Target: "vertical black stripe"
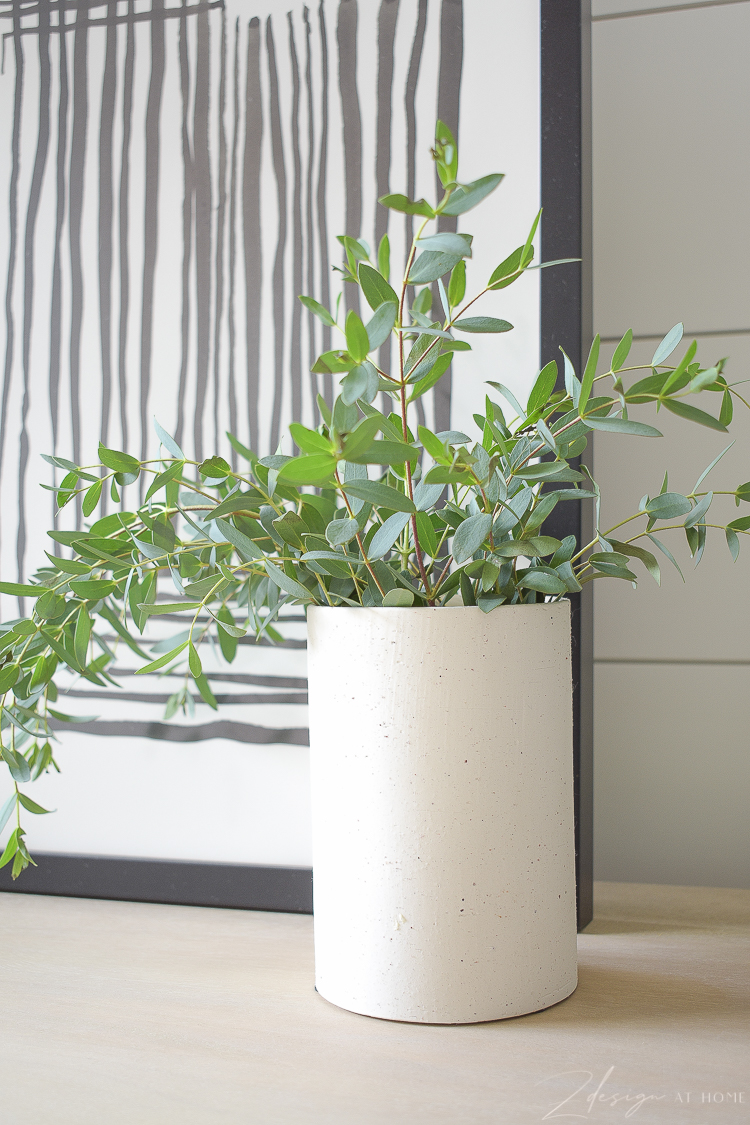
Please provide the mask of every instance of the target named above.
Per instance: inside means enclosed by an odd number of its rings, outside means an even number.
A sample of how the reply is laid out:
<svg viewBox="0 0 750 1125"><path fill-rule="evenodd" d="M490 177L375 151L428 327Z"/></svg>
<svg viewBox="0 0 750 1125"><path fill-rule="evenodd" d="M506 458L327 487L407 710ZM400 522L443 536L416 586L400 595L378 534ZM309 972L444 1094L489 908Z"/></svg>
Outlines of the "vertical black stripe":
<svg viewBox="0 0 750 1125"><path fill-rule="evenodd" d="M405 91L405 106L407 129L406 156L407 170L407 196L412 199L416 197L416 155L417 143L416 94L424 43L427 15L427 0L419 0L417 19L409 66ZM414 233L412 215L405 215L405 241L407 252L411 245ZM416 403L419 424L424 425L426 421L423 398L419 398Z"/></svg>
<svg viewBox="0 0 750 1125"><path fill-rule="evenodd" d="M307 254L306 263L306 290L309 295L313 295L315 290L314 275L315 268L313 202L314 144L315 140L312 70L311 30L309 10L306 5L303 9L303 18L305 26L305 79L307 106L307 158L305 206L305 237ZM315 323L316 317L310 310L306 310L308 330L308 366L312 367L316 354L315 344L316 340ZM316 409L316 396L318 392L317 375L310 371L310 382L313 416Z"/></svg>
<svg viewBox="0 0 750 1125"><path fill-rule="evenodd" d="M270 437L270 450L275 451L279 441L283 387L284 317L284 257L287 231L286 172L283 149L278 80L271 16L266 20L266 42L268 61L270 93L270 117L273 165L277 188L278 220L278 233L273 275L274 357L274 393Z"/></svg>
<svg viewBox="0 0 750 1125"><path fill-rule="evenodd" d="M263 127L260 70L260 20L256 17L250 21L248 31L245 108L245 135L242 194L246 311L247 386L250 446L255 452L259 447L259 420L258 415L260 364L260 296L262 277L260 198L261 151Z"/></svg>
<svg viewBox="0 0 750 1125"><path fill-rule="evenodd" d="M13 22L13 37L16 69L14 91L14 111L11 158L12 162L9 190L9 244L5 302L6 330L6 343L2 403L2 412L0 416L0 471L2 466L7 420L8 404L12 375L15 337L15 326L13 314L13 302L17 248L17 198L20 167L20 136L23 94L24 62L20 31L20 17L14 13Z"/></svg>
<svg viewBox="0 0 750 1125"><path fill-rule="evenodd" d="M382 0L378 18L378 67L377 90L376 155L376 174L377 198L389 193L391 154L392 95L394 56L394 43L399 4L399 0ZM376 201L375 212L375 251L388 229L389 211ZM389 372L391 364L391 335L379 349L379 366ZM384 394L381 408L386 414L390 413L392 399Z"/></svg>
<svg viewBox="0 0 750 1125"><path fill-rule="evenodd" d="M61 358L62 312L62 237L66 206L66 165L67 143L68 91L67 51L65 37L62 33L59 37L59 98L58 102L56 174L56 211L50 317L49 396L52 437L52 453L56 454L59 428L59 393ZM52 501L53 517L53 527L57 529L57 504L53 493ZM54 552L60 554L60 545L55 543Z"/></svg>
<svg viewBox="0 0 750 1125"><path fill-rule="evenodd" d="M179 30L179 60L182 118L181 134L183 169L183 195L182 218L183 248L181 280L181 354L175 438L178 445L182 445L185 420L185 401L187 386L190 340L190 276L192 256L192 237L194 194L194 168L189 123L190 89L190 79L187 34L187 19L181 14ZM187 0L182 0L183 11L187 6Z"/></svg>
<svg viewBox="0 0 750 1125"><path fill-rule="evenodd" d="M208 120L210 84L210 37L208 11L197 14L197 45L194 126L196 258L196 319L197 323L196 358L196 406L194 420L194 447L196 460L203 458L203 419L208 377L210 337L211 291L211 188Z"/></svg>
<svg viewBox="0 0 750 1125"><path fill-rule="evenodd" d="M19 515L17 545L17 558L19 581L25 580L26 515L25 483L29 452L27 422L30 405L30 363L34 293L34 239L43 177L49 148L50 114L49 0L39 4L38 29L38 49L40 73L39 96L39 120L36 151L32 173L26 217L24 248L24 286L22 354L23 374L23 392L19 457L18 501Z"/></svg>
<svg viewBox="0 0 750 1125"><path fill-rule="evenodd" d="M127 26L123 79L122 134L122 147L119 184L118 217L119 287L118 358L118 381L120 401L120 421L122 437L122 449L128 450L129 434L127 407L127 341L130 295L129 246L129 225L130 147L132 118L135 48L134 24L129 19ZM128 0L128 15L132 15L134 8L134 0Z"/></svg>
<svg viewBox="0 0 750 1125"><path fill-rule="evenodd" d="M144 219L144 252L141 337L140 393L141 460L146 459L150 430L148 419L148 402L150 389L152 352L154 290L158 237L160 116L165 66L165 40L164 19L156 18L151 23L151 73L146 113L145 190ZM164 10L164 0L153 0L152 10L158 14Z"/></svg>
<svg viewBox="0 0 750 1125"><path fill-rule="evenodd" d="M81 238L88 111L88 28L88 12L79 8L76 13L73 56L73 113L69 181L69 235L71 274L70 390L71 402L73 462L81 464L80 354L83 311L83 288ZM76 515L76 526L80 526L81 512L79 503Z"/></svg>
<svg viewBox="0 0 750 1125"><path fill-rule="evenodd" d="M409 198L416 198L416 160L417 138L416 104L416 93L423 50L427 16L427 0L419 0L417 21L410 59L405 92L405 107L407 130L406 152L407 174L407 194ZM413 239L413 216L405 215L405 238L407 253Z"/></svg>
<svg viewBox="0 0 750 1125"><path fill-rule="evenodd" d="M227 147L225 114L226 108L226 62L227 52L226 11L222 8L221 17L221 36L219 102L219 151L218 196L216 241L214 330L213 360L214 372L214 449L218 451L219 443L220 395L220 362L224 291L224 252L226 205L226 181Z"/></svg>
<svg viewBox="0 0 750 1125"><path fill-rule="evenodd" d="M459 124L460 88L463 60L463 0L442 0L440 32L440 53L438 95L438 116L452 131L457 143L459 143ZM452 368L449 369L434 389L435 428L437 432L450 428ZM438 222L438 230L455 231L457 226L456 218L442 216ZM435 286L434 300L440 302Z"/></svg>
<svg viewBox="0 0 750 1125"><path fill-rule="evenodd" d="M377 92L376 159L376 180L378 197L389 193L389 182L391 157L392 94L394 59L394 43L399 4L399 0L382 0L378 18L378 69ZM375 243L377 248L383 235L387 233L389 210L376 203L375 222Z"/></svg>
<svg viewBox="0 0 750 1125"><path fill-rule="evenodd" d="M99 306L102 377L101 442L108 447L111 400L111 296L112 272L113 169L113 134L116 86L116 57L117 29L115 23L109 23L107 27L100 121L99 148ZM108 18L113 19L117 13L116 0L110 0L108 7ZM104 490L101 503L101 514L105 514L107 495Z"/></svg>
<svg viewBox="0 0 750 1125"><path fill-rule="evenodd" d="M228 311L229 359L228 366L229 420L231 433L237 435L237 404L235 374L235 350L236 342L235 309L236 233L237 156L238 150L240 109L239 100L239 16L235 23L233 81L233 107L234 117L231 156L229 236L229 280ZM237 454L233 447L231 453L231 463L234 470L237 466Z"/></svg>
<svg viewBox="0 0 750 1125"><path fill-rule="evenodd" d="M362 183L362 152L361 121L357 82L357 33L358 13L357 0L340 0L337 29L337 39L339 58L339 87L342 111L346 199L345 222L345 234L358 239L361 231ZM347 309L353 309L359 313L359 288L352 284L344 284L344 296Z"/></svg>
<svg viewBox="0 0 750 1125"><path fill-rule="evenodd" d="M291 126L294 183L293 188L292 222L293 226L292 241L293 260L292 265L293 300L290 348L290 364L292 399L292 421L302 421L302 355L301 351L302 305L297 297L302 293L303 279L302 184L302 176L299 131L300 91L300 74L291 11L287 15L288 22L290 59L292 71L293 91Z"/></svg>
<svg viewBox="0 0 750 1125"><path fill-rule="evenodd" d="M327 216L327 185L329 81L328 46L324 7L324 0L320 0L318 13L321 55L321 114L319 163L317 189L317 212L320 255L320 301L326 308L330 308L330 288ZM331 406L333 402L333 383L331 374L326 374L323 381L325 401ZM331 349L331 328L323 325L322 334L323 352Z"/></svg>

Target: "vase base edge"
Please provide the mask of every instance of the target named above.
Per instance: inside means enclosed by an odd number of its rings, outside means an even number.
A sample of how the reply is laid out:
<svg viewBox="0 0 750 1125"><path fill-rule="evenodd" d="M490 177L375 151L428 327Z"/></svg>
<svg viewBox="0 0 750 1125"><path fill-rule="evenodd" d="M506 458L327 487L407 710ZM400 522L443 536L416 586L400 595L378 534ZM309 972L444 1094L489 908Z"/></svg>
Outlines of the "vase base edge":
<svg viewBox="0 0 750 1125"><path fill-rule="evenodd" d="M368 1010L364 1010L370 1005L358 1004L353 1001L344 1003L327 997L317 986L315 990L322 999L334 1006L357 1015L393 1022L408 1023L442 1026L454 1026L493 1022L520 1017L542 1011L561 1003L575 992L578 983L577 976L572 983L567 983L559 989L545 995L536 1001L531 1001L497 1014L482 1014L447 1017L434 1012L421 1016L413 1014Z"/></svg>

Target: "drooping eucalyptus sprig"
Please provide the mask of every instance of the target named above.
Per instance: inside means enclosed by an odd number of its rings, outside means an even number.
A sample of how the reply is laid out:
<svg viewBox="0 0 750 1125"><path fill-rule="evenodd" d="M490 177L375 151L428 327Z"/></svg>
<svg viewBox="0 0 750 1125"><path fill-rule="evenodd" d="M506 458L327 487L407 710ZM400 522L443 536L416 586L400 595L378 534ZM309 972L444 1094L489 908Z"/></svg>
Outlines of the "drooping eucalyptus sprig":
<svg viewBox="0 0 750 1125"><path fill-rule="evenodd" d="M599 372L600 337L596 336L580 379L564 353L561 385L555 359L542 368L523 407L506 385L489 383L502 401L487 396L476 439L452 430L436 433L414 419L417 402L444 377L455 352L471 350L465 335L508 332L513 325L489 315L466 315L479 298L517 282L534 265L535 218L527 239L496 268L477 294L466 299L467 261L472 257L472 234L424 231L441 216L463 216L494 191L503 177L497 173L465 185L458 181L458 153L450 131L439 121L433 155L445 193L435 206L400 195L384 196L382 205L422 219L396 288L391 286L389 239L383 237L374 262L365 241L344 236L343 282L358 286L372 313L366 323L352 310L343 319L308 295L299 299L338 336L338 346L317 358L312 371L341 381L332 403L318 395L320 422L315 430L292 422L288 452L261 457L228 434L230 446L246 467L240 472L219 454L197 463L156 423L161 455L150 462L100 445L98 463L80 467L58 456L45 459L66 474L54 490L59 509L76 502L89 522L107 493L117 505L141 489L132 509L106 514L79 531L49 531L58 548L28 583L1 582L0 592L34 601L31 613L0 626L0 751L13 779L13 792L0 813L0 830L13 817L13 828L0 860L16 876L32 861L25 842L20 812L45 813L21 787L56 765L51 744L69 716L57 710L56 672L63 669L98 686L117 685L108 671L123 644L145 662L136 674L184 671L184 686L170 698L166 715L194 707L193 688L208 706L217 706L201 662L201 645L213 636L230 663L242 638L279 640L278 618L289 606L478 607L483 611L569 596L594 579L609 577L636 583L635 562L661 580L653 546L677 566L670 549L653 532L682 531L696 564L704 552L708 528L720 527L736 560L740 535L750 533L750 516L726 524L709 522L714 493L702 487L720 454L685 495L662 488L611 528L600 527L600 487L579 460L593 431L653 439L660 431L628 415L632 406L653 403L690 422L726 432L736 399L748 405L723 374L723 362L701 368L694 341L674 367L668 361L682 339L681 324L666 335L648 365L627 365L633 333L624 335L606 372ZM558 503L594 501L594 535L587 544L546 534L545 523ZM154 660L143 648L142 634L150 616L182 614L184 628ZM702 394L719 395L719 417L693 404ZM390 336L395 360L389 371L378 365L382 346ZM728 494L750 502L750 481ZM393 403L386 413L373 405L380 394ZM641 370L647 375L625 386Z"/></svg>

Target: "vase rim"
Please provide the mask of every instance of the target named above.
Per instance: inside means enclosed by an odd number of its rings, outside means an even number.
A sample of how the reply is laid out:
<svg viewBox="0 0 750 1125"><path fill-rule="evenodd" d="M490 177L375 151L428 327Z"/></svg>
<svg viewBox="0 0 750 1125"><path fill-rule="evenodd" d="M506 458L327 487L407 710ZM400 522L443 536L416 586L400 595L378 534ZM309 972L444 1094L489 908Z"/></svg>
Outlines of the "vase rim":
<svg viewBox="0 0 750 1125"><path fill-rule="evenodd" d="M314 611L337 612L341 610L351 611L368 610L376 610L380 612L437 612L470 610L482 613L482 617L490 615L483 612L479 606L466 606L462 605L450 606L337 606L313 605L308 607L308 612ZM560 601L545 603L528 603L512 605L504 605L496 608L500 611L522 611L543 609L548 610L553 610L558 607L566 606L570 608L571 603L569 598L564 598Z"/></svg>

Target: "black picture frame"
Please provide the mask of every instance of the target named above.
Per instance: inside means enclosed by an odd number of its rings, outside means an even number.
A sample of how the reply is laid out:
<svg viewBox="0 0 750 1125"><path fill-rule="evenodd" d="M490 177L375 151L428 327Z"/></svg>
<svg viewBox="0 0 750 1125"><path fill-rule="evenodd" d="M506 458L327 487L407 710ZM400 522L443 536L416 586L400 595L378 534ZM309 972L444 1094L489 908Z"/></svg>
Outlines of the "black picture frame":
<svg viewBox="0 0 750 1125"><path fill-rule="evenodd" d="M561 358L559 350L562 346L579 372L593 337L592 320L591 131L591 0L541 0L541 199L543 210L540 261L579 256L581 263L541 270L541 363ZM585 928L593 918L593 584L589 583L581 594L572 595L572 653L574 692L574 785L578 930ZM573 533L581 543L591 540L592 513L580 503L559 504L545 525L545 532L560 538ZM592 468L589 453L585 462Z"/></svg>
<svg viewBox="0 0 750 1125"><path fill-rule="evenodd" d="M541 362L558 357L562 345L578 369L591 335L590 66L590 0L541 0L541 189L543 212L541 260L580 256L581 264L541 271ZM23 893L302 913L312 913L312 868L214 863L51 853L36 853L37 867L28 869L20 880L12 882L9 866L0 871L0 890ZM574 773L578 929L585 928L593 914L593 621L590 584L583 595L573 595ZM559 537L585 534L587 515L578 504L560 504L545 528Z"/></svg>

